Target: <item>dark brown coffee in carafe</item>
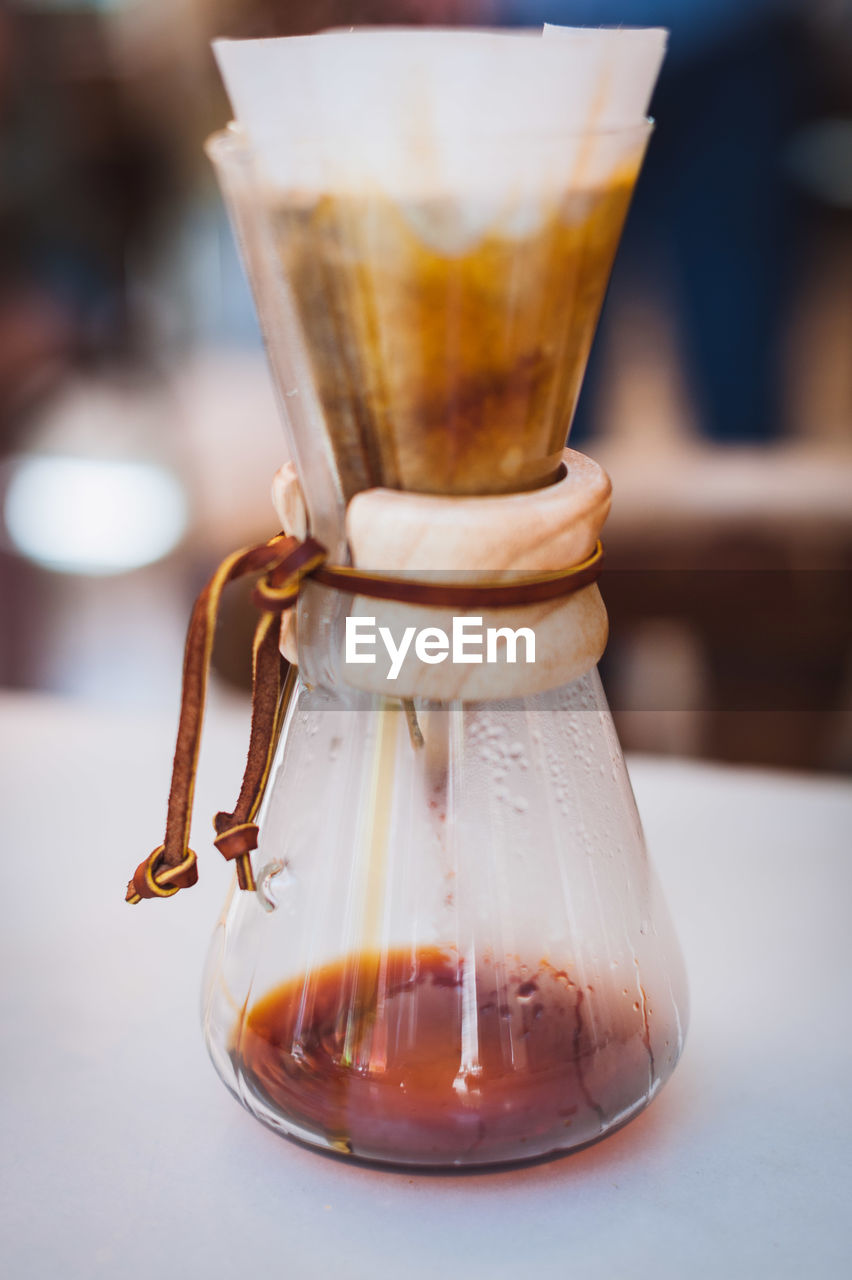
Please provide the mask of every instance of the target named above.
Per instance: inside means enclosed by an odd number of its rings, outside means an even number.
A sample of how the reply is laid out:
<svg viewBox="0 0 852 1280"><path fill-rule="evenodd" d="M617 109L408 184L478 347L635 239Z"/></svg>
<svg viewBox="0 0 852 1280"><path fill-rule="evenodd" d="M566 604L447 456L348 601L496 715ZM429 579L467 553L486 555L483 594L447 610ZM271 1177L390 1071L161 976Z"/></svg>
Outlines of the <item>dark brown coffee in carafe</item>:
<svg viewBox="0 0 852 1280"><path fill-rule="evenodd" d="M582 984L572 968L483 959L472 969L451 950L426 948L350 957L279 986L250 1008L234 1034L231 1052L242 1084L304 1136L319 1135L334 1149L373 1159L417 1165L487 1164L511 1158L542 1155L565 1146L592 1140L638 1111L650 1095L654 1073L650 1031L653 1015L641 989Z"/></svg>

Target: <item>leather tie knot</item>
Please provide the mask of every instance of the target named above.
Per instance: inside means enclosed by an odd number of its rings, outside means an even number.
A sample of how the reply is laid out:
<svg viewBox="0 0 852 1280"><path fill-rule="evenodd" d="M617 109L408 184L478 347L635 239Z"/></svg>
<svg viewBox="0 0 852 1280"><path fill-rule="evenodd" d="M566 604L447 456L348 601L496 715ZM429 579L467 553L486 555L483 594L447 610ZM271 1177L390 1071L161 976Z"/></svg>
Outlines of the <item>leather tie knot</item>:
<svg viewBox="0 0 852 1280"><path fill-rule="evenodd" d="M256 887L250 854L258 845L258 826L251 820L254 815L253 809L246 815L239 813L240 805L236 812L218 812L214 818L214 827L217 833L213 843L226 860L234 863L238 884L242 890L252 890Z"/></svg>
<svg viewBox="0 0 852 1280"><path fill-rule="evenodd" d="M214 841L215 846L225 859L229 861L240 857L256 849L258 845L258 826L252 822L246 822L232 826L221 832ZM224 816L230 819L230 815L217 815L217 817Z"/></svg>
<svg viewBox="0 0 852 1280"><path fill-rule="evenodd" d="M292 607L297 601L302 580L313 573L325 563L327 553L324 546L309 536L287 555L262 578L257 582L252 595L253 601L258 608L267 612L281 613Z"/></svg>
<svg viewBox="0 0 852 1280"><path fill-rule="evenodd" d="M198 878L196 853L189 848L184 859L176 865L168 867L161 867L165 846L160 844L137 868L127 888L126 901L136 904L143 899L158 897L164 898L173 896L179 889L190 887L196 883Z"/></svg>

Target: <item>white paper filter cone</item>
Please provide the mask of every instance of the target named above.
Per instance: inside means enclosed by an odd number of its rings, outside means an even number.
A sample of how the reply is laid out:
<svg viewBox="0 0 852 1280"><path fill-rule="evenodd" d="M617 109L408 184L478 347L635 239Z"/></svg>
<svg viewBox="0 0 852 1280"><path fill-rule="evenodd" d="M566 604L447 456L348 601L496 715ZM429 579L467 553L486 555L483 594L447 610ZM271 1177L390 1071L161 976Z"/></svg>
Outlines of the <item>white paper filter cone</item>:
<svg viewBox="0 0 852 1280"><path fill-rule="evenodd" d="M275 39L215 42L214 50L237 120L255 151L262 180L276 188L305 196L323 191L368 192L378 190L399 200L423 199L444 192L493 191L525 181L524 166L542 162L535 145L550 146L555 162L547 165L561 189L601 185L617 157L613 147L607 147L605 163L583 140L589 133L641 130L665 48L667 33L660 29L606 30L547 27L544 33L377 29ZM497 143L506 147L499 160Z"/></svg>

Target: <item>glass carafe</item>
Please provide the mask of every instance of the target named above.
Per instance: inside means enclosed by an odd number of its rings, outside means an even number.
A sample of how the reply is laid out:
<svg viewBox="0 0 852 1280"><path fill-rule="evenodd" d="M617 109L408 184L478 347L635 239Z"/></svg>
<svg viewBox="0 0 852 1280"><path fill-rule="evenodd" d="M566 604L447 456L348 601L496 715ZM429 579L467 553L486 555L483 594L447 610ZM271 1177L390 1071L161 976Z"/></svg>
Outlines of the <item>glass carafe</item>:
<svg viewBox="0 0 852 1280"><path fill-rule="evenodd" d="M260 818L255 892L232 891L214 936L205 977L203 1029L216 1070L240 1102L273 1128L320 1147L372 1160L417 1166L489 1165L567 1150L595 1140L634 1116L668 1079L682 1048L687 1010L682 961L648 859L619 744L595 670L558 689L502 701L394 699L352 689L335 657L349 600L306 583L298 611L299 669ZM347 558L346 506L354 495L378 486L438 495L493 495L545 487L559 475L562 451L624 215L649 131L648 125L616 133L535 139L483 149L458 188L414 203L376 195L270 191L237 130L217 136L210 145L251 278L311 530L338 560Z"/></svg>

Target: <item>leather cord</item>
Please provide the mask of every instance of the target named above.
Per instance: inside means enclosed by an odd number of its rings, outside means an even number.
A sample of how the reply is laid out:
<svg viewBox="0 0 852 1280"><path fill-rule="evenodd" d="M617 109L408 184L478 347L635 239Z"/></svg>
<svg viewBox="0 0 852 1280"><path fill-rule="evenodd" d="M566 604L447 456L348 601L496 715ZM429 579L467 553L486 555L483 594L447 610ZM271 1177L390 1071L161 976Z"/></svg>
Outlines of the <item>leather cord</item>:
<svg viewBox="0 0 852 1280"><path fill-rule="evenodd" d="M513 607L561 598L584 588L599 577L603 552L600 540L587 560L562 570L520 575L509 581L433 582L368 572L344 566L328 566L326 549L310 536L302 541L280 533L266 542L233 553L223 561L195 601L185 644L180 714L163 842L138 866L128 886L125 900L135 905L144 898L166 898L197 882L197 858L189 843L195 783L213 638L222 592L228 583L250 574L262 573L252 596L261 613L253 643L252 715L248 754L239 796L233 812L221 811L214 817L215 845L226 860L234 861L240 889L255 889L250 854L259 841L256 821L295 677L279 650L279 616L295 604L304 578L345 593L405 603L463 609Z"/></svg>
<svg viewBox="0 0 852 1280"><path fill-rule="evenodd" d="M138 866L127 888L126 901L135 904L144 898L167 897L197 882L197 858L189 843L195 783L211 653L220 600L226 584L241 577L264 570L270 578L281 564L294 556L290 577L297 582L304 569L318 562L316 550L306 557L298 540L281 534L265 543L233 553L223 561L196 600L190 619L185 647L179 724L173 763L164 841ZM286 705L284 695L293 683L287 680L288 665L279 652L278 618L287 601L265 603L253 641L252 721L247 761L238 801L232 813L220 812L215 816L216 845L227 860L234 860L240 888L255 888L249 853L257 846L257 828L253 821L261 802Z"/></svg>

